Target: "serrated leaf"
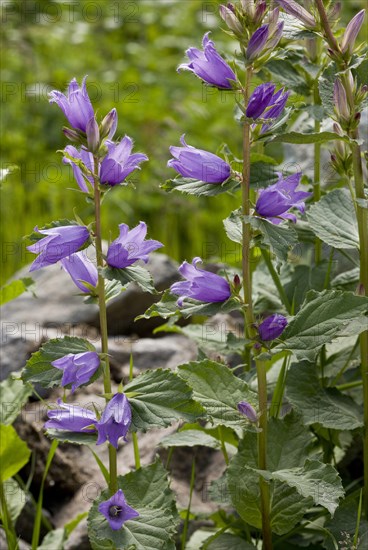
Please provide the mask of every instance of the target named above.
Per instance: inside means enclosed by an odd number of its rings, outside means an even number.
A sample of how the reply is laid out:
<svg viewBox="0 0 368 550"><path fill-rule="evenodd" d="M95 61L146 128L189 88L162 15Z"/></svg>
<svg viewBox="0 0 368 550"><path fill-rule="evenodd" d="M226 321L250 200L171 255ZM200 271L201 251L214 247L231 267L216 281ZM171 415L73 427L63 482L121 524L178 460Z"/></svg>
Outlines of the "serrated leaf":
<svg viewBox="0 0 368 550"><path fill-rule="evenodd" d="M12 477L28 462L31 452L24 441L20 438L15 430L11 425L7 426L0 424L0 462L1 466L0 475L0 482L3 482Z"/></svg>
<svg viewBox="0 0 368 550"><path fill-rule="evenodd" d="M110 528L106 519L98 510L99 503L110 498L109 490L105 490L94 502L90 511L88 519L88 532L93 549L108 548L108 544L117 550L125 550L129 549L140 550L175 550L175 544L173 539L178 521L173 494L170 490L166 472L159 460L155 463L123 476L118 476L118 488L122 489L128 504L139 513L139 517L133 519L126 522L121 530L114 531Z"/></svg>
<svg viewBox="0 0 368 550"><path fill-rule="evenodd" d="M5 481L3 485L3 489L8 509L9 515L13 523L15 523L21 512L27 500L27 495L19 485L15 479L11 478Z"/></svg>
<svg viewBox="0 0 368 550"><path fill-rule="evenodd" d="M269 70L272 74L277 80L279 82L287 86L288 89L291 89L302 95L309 95L310 91L308 86L306 85L305 78L297 72L295 64L290 61L286 59L273 59L265 64L265 69Z"/></svg>
<svg viewBox="0 0 368 550"><path fill-rule="evenodd" d="M302 362L297 364L292 364L287 374L286 387L286 393L289 400L302 415L305 424L309 425L317 423L326 428L341 430L350 430L363 426L362 413L358 406L350 397L345 395L333 388L323 388L317 374L316 367L306 362Z"/></svg>
<svg viewBox="0 0 368 550"><path fill-rule="evenodd" d="M47 429L46 434L52 439L54 439L64 443L69 443L81 445L95 444L97 440L97 435L92 433L72 432L64 430L52 429Z"/></svg>
<svg viewBox="0 0 368 550"><path fill-rule="evenodd" d="M259 232L259 236L255 238L256 244L262 248L270 248L273 253L279 258L284 261L287 261L288 253L298 242L298 237L296 232L290 224L287 226L281 225L275 225L266 219L253 216L249 216L248 220L254 230Z"/></svg>
<svg viewBox="0 0 368 550"><path fill-rule="evenodd" d="M154 294L158 294L154 287L152 276L148 270L140 266L130 266L123 269L119 269L110 267L104 268L100 270L103 277L111 281L118 281L121 285L121 290L125 290L129 284L136 283L142 290Z"/></svg>
<svg viewBox="0 0 368 550"><path fill-rule="evenodd" d="M352 322L367 314L368 308L368 297L358 296L348 292L327 290L319 293L312 290L307 293L306 299L297 315L290 321L282 336L284 343L274 349L287 349L293 351L298 359L305 359L312 362L315 358L324 344L328 343Z"/></svg>
<svg viewBox="0 0 368 550"><path fill-rule="evenodd" d="M242 219L241 210L239 209L232 212L227 218L223 220L224 227L227 235L230 240L238 244L242 244Z"/></svg>
<svg viewBox="0 0 368 550"><path fill-rule="evenodd" d="M240 537L233 535L229 533L223 533L219 535L216 533L209 537L204 541L200 547L200 549L211 550L255 550L256 547Z"/></svg>
<svg viewBox="0 0 368 550"><path fill-rule="evenodd" d="M135 431L146 431L155 426L162 427L167 427L177 420L182 419L192 422L204 414L200 405L192 399L192 389L178 375L168 369L157 369L150 371L146 371L125 386L124 391L128 393L131 392L136 392L136 396L129 399L132 411L132 429Z"/></svg>
<svg viewBox="0 0 368 550"><path fill-rule="evenodd" d="M319 79L319 92L322 103L328 114L334 114L334 83L338 70L334 61L328 65Z"/></svg>
<svg viewBox="0 0 368 550"><path fill-rule="evenodd" d="M63 371L52 366L50 363L70 353L75 354L91 351L95 351L94 347L91 343L84 339L75 337L66 336L63 338L59 338L50 340L41 347L39 351L35 352L27 362L25 367L22 372L22 380L25 382L39 383L44 387L49 388L60 385L63 374Z"/></svg>
<svg viewBox="0 0 368 550"><path fill-rule="evenodd" d="M187 194L198 196L217 196L217 195L229 192L234 192L241 188L239 180L231 178L222 183L209 183L189 178L179 178L168 180L160 186L163 189L170 192L175 190Z"/></svg>
<svg viewBox="0 0 368 550"><path fill-rule="evenodd" d="M2 405L0 411L0 423L7 425L12 424L20 412L22 407L27 401L32 394L32 388L29 384L25 384L20 380L14 378L10 377L0 383L0 401Z"/></svg>
<svg viewBox="0 0 368 550"><path fill-rule="evenodd" d="M292 132L276 135L272 140L272 142L278 142L294 144L307 144L322 143L330 141L341 140L346 142L350 142L350 139L346 136L341 136L333 132L324 131L319 133L304 133Z"/></svg>
<svg viewBox="0 0 368 550"><path fill-rule="evenodd" d="M325 287L326 273L328 266L328 261L323 261L316 265L311 266L307 265L297 265L291 275L287 279L282 281L286 293L290 304L294 303L296 312L298 311L305 298L306 293L310 290L323 291Z"/></svg>
<svg viewBox="0 0 368 550"><path fill-rule="evenodd" d="M254 188L267 187L277 182L279 178L278 172L275 170L274 166L268 163L262 161L259 161L251 163L250 182L250 186Z"/></svg>
<svg viewBox="0 0 368 550"><path fill-rule="evenodd" d="M333 518L328 520L325 525L326 529L334 536L337 541L346 540L346 534L351 535L351 541L354 537L357 524L358 506L358 500L354 495L350 495L344 500L338 508ZM365 550L368 546L368 521L361 517L359 524L359 531L358 544L355 550ZM322 546L327 550L336 550L330 536L326 537Z"/></svg>
<svg viewBox="0 0 368 550"><path fill-rule="evenodd" d="M228 488L233 504L243 519L256 527L260 528L262 519L260 505L259 473L257 473L258 463L258 450L257 433L245 433L243 438L240 442L237 455L231 460L227 475ZM282 419L271 418L268 427L267 462L268 474L281 469L299 467L303 465L314 437L295 413L290 413ZM281 483L275 482L271 489L271 522L274 532L281 535L289 531L303 516L311 501L310 499L301 499L293 487L284 487Z"/></svg>
<svg viewBox="0 0 368 550"><path fill-rule="evenodd" d="M221 443L214 437L204 432L197 430L186 430L164 437L161 441L159 445L165 448L174 447L181 447L185 446L187 447L202 446L217 449L221 449Z"/></svg>
<svg viewBox="0 0 368 550"><path fill-rule="evenodd" d="M170 290L166 290L163 295L160 301L150 306L144 314L138 316L136 320L144 318L147 319L154 317L162 317L164 320L174 316L187 318L196 315L212 316L218 313L228 313L235 310L240 310L242 306L238 300L231 298L224 302L208 303L203 303L196 300L188 299L185 300L181 308L177 304L178 296L173 296L170 292Z"/></svg>
<svg viewBox="0 0 368 550"><path fill-rule="evenodd" d="M338 506L339 499L344 497L344 492L340 478L337 472L333 466L329 464L325 464L317 460L311 460L307 459L304 466L296 468L276 471L271 473L269 472L259 471L260 475L267 480L277 480L291 487L295 488L300 495L305 498L312 498L314 503L327 509L332 516Z"/></svg>
<svg viewBox="0 0 368 550"><path fill-rule="evenodd" d="M34 283L33 279L29 277L13 281L8 284L4 286L0 289L0 305L3 305L8 302L16 298L22 294L30 288Z"/></svg>
<svg viewBox="0 0 368 550"><path fill-rule="evenodd" d="M307 217L311 228L318 237L324 242L335 248L342 249L350 249L359 248L359 234L354 205L350 193L347 189L334 189L327 194L318 202L312 205L307 213Z"/></svg>
<svg viewBox="0 0 368 550"><path fill-rule="evenodd" d="M193 390L193 397L197 401L204 407L210 420L214 426L218 426L222 425L232 428L236 431L249 428L249 423L238 411L237 406L240 401L247 401L254 405L257 403L256 394L250 390L246 383L234 375L232 371L225 365L208 360L198 362L192 362L178 367L178 373L188 384Z"/></svg>

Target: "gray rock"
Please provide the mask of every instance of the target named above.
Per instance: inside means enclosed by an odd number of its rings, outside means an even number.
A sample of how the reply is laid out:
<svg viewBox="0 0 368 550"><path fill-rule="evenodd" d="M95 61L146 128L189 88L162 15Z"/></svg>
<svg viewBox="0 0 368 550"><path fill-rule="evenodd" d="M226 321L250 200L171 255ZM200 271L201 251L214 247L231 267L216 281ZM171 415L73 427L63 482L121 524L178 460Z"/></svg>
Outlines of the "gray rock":
<svg viewBox="0 0 368 550"><path fill-rule="evenodd" d="M0 550L8 550L8 546L5 533L3 529L0 529ZM22 539L18 539L19 550L29 550L31 547L25 542Z"/></svg>
<svg viewBox="0 0 368 550"><path fill-rule="evenodd" d="M56 264L32 273L32 276L36 283L35 296L28 292L1 307L1 342L6 343L10 337L29 341L33 339L35 343L40 342L47 328L54 328L67 333L74 325L85 324L99 327L98 308L96 304L85 304L83 296L78 295L78 290L68 275ZM145 311L154 301L158 301L160 296L145 293L135 285L130 285L127 290L109 302L108 307L108 325L110 334L125 334L133 332L138 335L147 334L156 326L162 322L158 319L144 320L134 323L134 318ZM156 288L161 291L167 288L178 278L177 264L164 254L152 254L147 267L151 272ZM29 276L28 267L19 270L14 279Z"/></svg>

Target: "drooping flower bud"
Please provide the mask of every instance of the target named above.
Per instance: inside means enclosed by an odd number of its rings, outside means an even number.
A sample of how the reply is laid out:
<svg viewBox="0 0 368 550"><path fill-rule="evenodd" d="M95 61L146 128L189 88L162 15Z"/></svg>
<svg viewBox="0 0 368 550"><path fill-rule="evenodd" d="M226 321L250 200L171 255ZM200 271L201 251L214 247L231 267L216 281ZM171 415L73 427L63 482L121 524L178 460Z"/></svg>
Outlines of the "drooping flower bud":
<svg viewBox="0 0 368 550"><path fill-rule="evenodd" d="M281 335L285 328L288 323L286 318L282 315L278 314L273 314L265 319L258 327L258 332L260 337L262 341L269 341L273 340L277 338Z"/></svg>
<svg viewBox="0 0 368 550"><path fill-rule="evenodd" d="M256 411L253 406L249 403L244 401L242 401L238 403L237 407L240 413L247 417L252 423L257 423L258 421L258 417Z"/></svg>
<svg viewBox="0 0 368 550"><path fill-rule="evenodd" d="M355 42L360 30L364 20L365 14L365 10L363 9L357 14L352 19L347 26L340 45L342 53L351 56L354 50Z"/></svg>

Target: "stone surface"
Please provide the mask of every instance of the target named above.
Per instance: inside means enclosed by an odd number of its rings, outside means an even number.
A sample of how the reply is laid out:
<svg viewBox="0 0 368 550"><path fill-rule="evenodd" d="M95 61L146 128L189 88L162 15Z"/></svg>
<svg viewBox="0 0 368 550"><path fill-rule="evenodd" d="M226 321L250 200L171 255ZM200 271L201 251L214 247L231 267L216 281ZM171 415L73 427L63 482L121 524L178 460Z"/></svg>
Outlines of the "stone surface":
<svg viewBox="0 0 368 550"><path fill-rule="evenodd" d="M66 332L76 325L85 324L98 327L98 308L96 304L85 304L83 296L78 295L78 290L67 273L57 264L42 269L31 274L36 283L35 296L28 292L1 307L1 341L5 343L10 336L23 339L40 338L46 327L58 329ZM162 322L158 319L144 320L134 323L134 318L145 311L153 302L159 300L160 295L152 295L141 290L135 285L130 285L127 290L108 303L108 325L110 334L125 334L134 333L139 335L147 334L156 326ZM147 266L152 275L156 288L161 291L169 287L178 277L177 264L165 254L151 254L150 260ZM15 279L30 275L27 266L14 275Z"/></svg>

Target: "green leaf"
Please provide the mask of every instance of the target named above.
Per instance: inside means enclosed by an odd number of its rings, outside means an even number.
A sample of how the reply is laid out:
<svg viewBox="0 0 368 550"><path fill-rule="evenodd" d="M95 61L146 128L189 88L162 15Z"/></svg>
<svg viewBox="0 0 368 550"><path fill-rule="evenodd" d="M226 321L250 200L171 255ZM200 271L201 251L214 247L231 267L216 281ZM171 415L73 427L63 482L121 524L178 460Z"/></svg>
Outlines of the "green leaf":
<svg viewBox="0 0 368 550"><path fill-rule="evenodd" d="M237 406L240 401L247 401L254 405L257 403L256 394L250 390L246 383L234 375L232 371L225 365L208 360L198 362L192 362L178 367L178 373L189 385L193 390L193 396L195 400L200 402L206 410L209 420L216 426L227 426L239 432L240 428L249 429L250 423L238 411Z"/></svg>
<svg viewBox="0 0 368 550"><path fill-rule="evenodd" d="M265 69L269 70L274 77L277 81L300 94L305 95L309 95L310 91L308 86L306 85L305 78L297 72L295 64L290 61L286 59L272 59L265 64Z"/></svg>
<svg viewBox="0 0 368 550"><path fill-rule="evenodd" d="M288 252L297 244L298 240L297 234L291 225L275 225L266 219L255 216L249 216L245 218L251 225L254 231L254 244L266 249L270 248L275 255L283 261L287 261ZM242 243L242 219L241 210L239 209L230 213L230 216L223 221L226 233L229 239L240 244Z"/></svg>
<svg viewBox="0 0 368 550"><path fill-rule="evenodd" d="M104 268L100 270L103 277L111 281L118 281L122 285L120 290L125 290L129 284L136 283L142 290L154 294L158 294L154 287L152 276L148 270L140 266L131 266L123 269L119 269L110 267Z"/></svg>
<svg viewBox="0 0 368 550"><path fill-rule="evenodd" d="M278 174L273 165L267 162L260 161L251 163L250 182L250 186L254 188L266 187L277 182L279 178Z"/></svg>
<svg viewBox="0 0 368 550"><path fill-rule="evenodd" d="M310 290L314 289L316 291L323 291L325 286L326 272L328 268L328 261L323 261L316 265L311 266L307 265L297 265L291 275L287 279L282 281L288 299L290 304L294 303L296 312L298 311L305 298L306 293Z"/></svg>
<svg viewBox="0 0 368 550"><path fill-rule="evenodd" d="M63 375L63 371L52 366L50 363L70 353L75 354L91 351L95 351L94 346L85 339L74 337L66 336L63 338L59 338L50 340L41 347L39 351L33 353L22 372L22 380L25 382L39 383L41 386L50 388L55 386L59 386Z"/></svg>
<svg viewBox="0 0 368 550"><path fill-rule="evenodd" d="M155 426L164 427L171 425L175 421L181 419L192 422L204 413L201 406L192 399L192 390L178 375L168 369L157 369L150 371L146 371L125 386L124 392L135 392L136 396L129 399L132 411L132 427L133 431L146 431Z"/></svg>
<svg viewBox="0 0 368 550"><path fill-rule="evenodd" d="M228 490L235 508L244 520L254 526L260 528L262 521L259 483L257 434L247 432L239 444L239 451L230 462L227 474ZM267 453L267 464L269 473L280 469L300 467L304 464L308 451L313 441L313 437L309 430L303 425L299 417L294 413L290 413L282 419L271 418L269 422ZM276 481L271 488L272 499L271 520L272 527L274 532L281 535L289 531L303 516L312 499L301 499L294 488L283 486L281 482Z"/></svg>
<svg viewBox="0 0 368 550"><path fill-rule="evenodd" d="M250 342L250 341L243 338L239 338L233 333L228 331L228 329L220 324L213 324L209 322L205 324L191 324L184 327L180 327L176 325L170 326L169 324L163 325L159 327L159 332L172 332L182 334L190 338L195 341L199 349L203 351L206 355L212 352L223 353L233 353L237 352L241 353L244 349L244 346Z"/></svg>
<svg viewBox="0 0 368 550"><path fill-rule="evenodd" d="M16 280L4 286L0 290L0 305L3 305L8 302L16 298L31 288L34 283L33 279L29 277Z"/></svg>
<svg viewBox="0 0 368 550"><path fill-rule="evenodd" d="M94 501L88 517L88 531L92 547L96 549L112 547L118 550L166 550L175 550L175 544L173 540L178 520L173 493L170 490L166 472L159 460L155 463L123 476L118 476L118 487L123 490L127 503L139 513L138 517L126 522L121 530L114 531L110 528L106 519L98 510L99 503L108 499L110 495L108 490L103 491L99 498Z"/></svg>
<svg viewBox="0 0 368 550"><path fill-rule="evenodd" d="M242 538L232 534L228 533L223 533L219 535L215 533L203 541L202 545L200 547L201 550L254 550L257 548Z"/></svg>
<svg viewBox="0 0 368 550"><path fill-rule="evenodd" d="M278 142L294 144L307 144L322 143L330 141L339 140L347 142L351 140L346 136L341 136L333 132L324 131L319 133L305 133L291 132L283 134L276 135L272 140L272 142Z"/></svg>
<svg viewBox="0 0 368 550"><path fill-rule="evenodd" d="M344 395L334 388L322 388L315 366L307 362L301 362L297 364L292 364L287 374L286 387L286 393L289 400L302 415L305 424L309 425L317 423L326 428L341 430L350 430L363 426L362 413L356 403L348 396Z"/></svg>
<svg viewBox="0 0 368 550"><path fill-rule="evenodd" d="M231 178L222 183L207 183L202 181L189 178L180 178L168 180L160 186L163 189L170 192L174 190L187 194L198 196L216 196L223 193L234 192L240 189L240 183L238 179Z"/></svg>
<svg viewBox="0 0 368 550"><path fill-rule="evenodd" d="M12 424L20 412L23 406L32 394L32 388L29 384L25 384L21 381L10 376L5 380L0 383L0 401L2 405L0 412L0 423L7 425Z"/></svg>
<svg viewBox="0 0 368 550"><path fill-rule="evenodd" d="M37 550L64 550L64 543L66 540L66 533L64 528L59 528L48 532L44 538L43 537L42 543Z"/></svg>
<svg viewBox="0 0 368 550"><path fill-rule="evenodd" d="M333 466L329 464L325 464L317 460L311 460L307 459L304 466L297 468L276 471L272 473L259 471L260 475L267 480L277 480L291 487L295 488L300 495L305 498L312 498L314 503L327 509L332 516L338 506L339 499L344 497L344 492L340 478L337 472Z"/></svg>
<svg viewBox="0 0 368 550"><path fill-rule="evenodd" d="M174 316L187 318L196 315L212 316L218 313L228 313L232 311L241 309L241 305L238 300L231 298L224 302L208 303L203 303L196 300L189 299L185 300L181 308L177 304L178 296L175 296L170 293L170 290L166 290L163 295L160 301L150 306L144 314L138 316L136 320L144 318L147 319L154 317L162 317L164 320Z"/></svg>
<svg viewBox="0 0 368 550"><path fill-rule="evenodd" d="M352 540L354 536L357 524L358 500L354 494L346 498L337 509L333 518L328 520L325 525L326 529L334 536L337 541L344 539L348 542L346 534L350 534ZM368 521L361 517L359 527L359 542L355 550L365 550L368 546ZM322 546L327 550L336 550L330 536L326 537Z"/></svg>
<svg viewBox="0 0 368 550"><path fill-rule="evenodd" d="M185 430L165 437L161 440L160 445L165 448L172 447L180 447L184 446L188 447L201 446L207 447L215 449L221 449L221 444L218 439L202 431L196 430Z"/></svg>
<svg viewBox="0 0 368 550"><path fill-rule="evenodd" d="M3 487L5 497L8 511L11 519L13 523L15 523L21 512L27 500L27 495L21 488L15 479L9 478L4 482Z"/></svg>
<svg viewBox="0 0 368 550"><path fill-rule="evenodd" d="M270 248L273 253L281 260L286 261L288 256L288 252L298 243L298 239L297 234L293 227L289 224L287 226L283 225L275 225L266 219L254 216L250 216L248 219L252 227L258 234L256 234L254 241L256 245L266 249Z"/></svg>
<svg viewBox="0 0 368 550"><path fill-rule="evenodd" d="M335 248L342 249L350 249L359 248L359 234L354 205L350 193L347 189L335 189L326 194L319 202L312 205L307 213L307 217L311 227L315 234L324 242Z"/></svg>
<svg viewBox="0 0 368 550"><path fill-rule="evenodd" d="M227 236L232 241L239 244L242 244L242 221L241 208L232 212L231 213L228 218L224 219L223 222Z"/></svg>
<svg viewBox="0 0 368 550"><path fill-rule="evenodd" d="M276 349L287 349L293 351L298 359L305 359L312 362L318 354L323 345L328 343L344 329L348 328L351 323L365 315L368 309L368 298L348 292L327 290L319 293L312 290L307 293L306 299L297 315L290 322L282 335L283 343Z"/></svg>
<svg viewBox="0 0 368 550"><path fill-rule="evenodd" d="M338 70L335 62L331 62L327 67L322 74L319 79L319 91L322 104L326 110L329 115L334 114L334 83Z"/></svg>
<svg viewBox="0 0 368 550"><path fill-rule="evenodd" d="M95 444L97 440L97 435L93 433L73 432L64 430L52 429L47 429L46 433L51 439L59 441L65 443L69 443L81 445Z"/></svg>
<svg viewBox="0 0 368 550"><path fill-rule="evenodd" d="M0 477L0 482L3 482L12 477L28 462L31 452L24 441L20 438L15 430L11 425L7 426L0 424L0 462L1 466Z"/></svg>

